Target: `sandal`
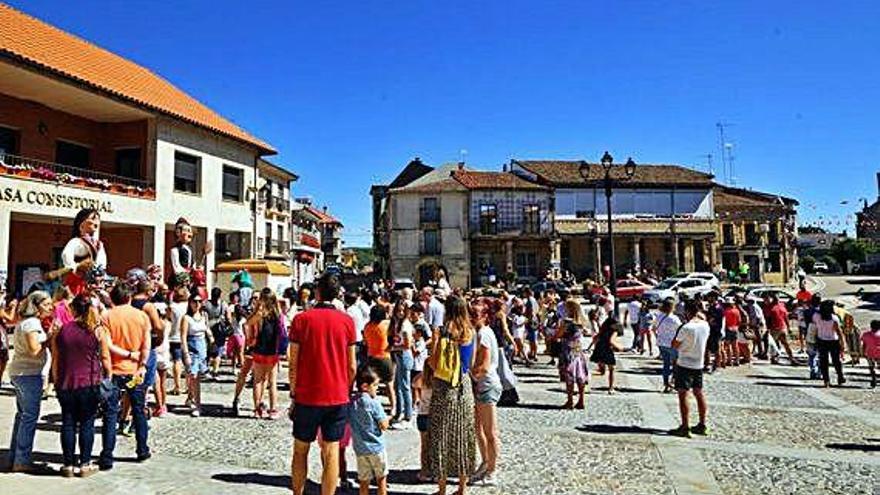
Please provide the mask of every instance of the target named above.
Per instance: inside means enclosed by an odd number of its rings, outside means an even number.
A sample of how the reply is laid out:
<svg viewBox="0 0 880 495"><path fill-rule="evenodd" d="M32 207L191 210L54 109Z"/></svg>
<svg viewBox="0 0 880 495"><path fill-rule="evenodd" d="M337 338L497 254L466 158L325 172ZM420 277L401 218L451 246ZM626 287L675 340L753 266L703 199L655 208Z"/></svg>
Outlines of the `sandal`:
<svg viewBox="0 0 880 495"><path fill-rule="evenodd" d="M266 419L270 420L274 420L278 418L280 414L278 410L276 409L270 409L266 415Z"/></svg>

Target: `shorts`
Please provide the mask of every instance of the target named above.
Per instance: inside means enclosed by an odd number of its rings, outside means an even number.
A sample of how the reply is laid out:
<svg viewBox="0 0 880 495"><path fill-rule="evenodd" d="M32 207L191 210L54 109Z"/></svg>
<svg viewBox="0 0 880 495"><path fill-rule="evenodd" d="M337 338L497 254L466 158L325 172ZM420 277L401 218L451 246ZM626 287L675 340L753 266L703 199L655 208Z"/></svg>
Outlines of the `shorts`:
<svg viewBox="0 0 880 495"><path fill-rule="evenodd" d="M344 434L348 416L348 404L332 406L294 405L293 435L296 440L308 443L314 442L320 427L323 439L328 442L337 442L341 440Z"/></svg>
<svg viewBox="0 0 880 495"><path fill-rule="evenodd" d="M420 432L427 432L429 425L429 420L430 416L428 415L418 414L416 420L417 430Z"/></svg>
<svg viewBox="0 0 880 495"><path fill-rule="evenodd" d="M197 376L205 374L208 370L207 361L207 346L204 336L187 339L190 362L187 372L190 376Z"/></svg>
<svg viewBox="0 0 880 495"><path fill-rule="evenodd" d="M773 339L775 341L778 343L782 340L787 340L787 332L784 328L779 330L769 330L770 335Z"/></svg>
<svg viewBox="0 0 880 495"><path fill-rule="evenodd" d="M512 335L514 339L518 339L520 340L524 339L525 335L525 329L521 327L518 327L513 329Z"/></svg>
<svg viewBox="0 0 880 495"><path fill-rule="evenodd" d="M807 332L807 328L805 327L799 327L799 335L801 339L802 339L806 338Z"/></svg>
<svg viewBox="0 0 880 495"><path fill-rule="evenodd" d="M419 378L423 371L424 370L417 370L413 369L410 373L411 377L411 382L413 382Z"/></svg>
<svg viewBox="0 0 880 495"><path fill-rule="evenodd" d="M533 343L537 343L538 339L538 332L537 328L533 327L529 327L526 332L526 336L528 341Z"/></svg>
<svg viewBox="0 0 880 495"><path fill-rule="evenodd" d="M372 357L368 357L368 366L378 375L381 382L387 383L391 382L393 375L393 364L391 358L384 359Z"/></svg>
<svg viewBox="0 0 880 495"><path fill-rule="evenodd" d="M673 380L675 389L679 391L696 390L701 390L703 387L703 371L683 367L676 365L673 370Z"/></svg>
<svg viewBox="0 0 880 495"><path fill-rule="evenodd" d="M501 397L503 389L500 385L491 385L483 390L478 390L474 395L475 402L479 404L497 404Z"/></svg>
<svg viewBox="0 0 880 495"><path fill-rule="evenodd" d="M158 371L164 371L168 369L170 362L168 348L160 346L156 351L157 356L156 367Z"/></svg>
<svg viewBox="0 0 880 495"><path fill-rule="evenodd" d="M738 332L737 331L733 331L725 330L724 332L724 336L723 340L726 342L734 342L737 340L737 336Z"/></svg>
<svg viewBox="0 0 880 495"><path fill-rule="evenodd" d="M182 361L182 344L179 342L169 342L169 351L171 359L171 362L178 362Z"/></svg>
<svg viewBox="0 0 880 495"><path fill-rule="evenodd" d="M240 334L234 334L228 338L226 342L226 356L234 356L239 350L244 348L244 342L245 344L244 336Z"/></svg>
<svg viewBox="0 0 880 495"><path fill-rule="evenodd" d="M376 454L356 455L357 462L358 480L364 482L368 482L376 478L376 480L387 477L388 473L387 458L386 452L384 450L380 453Z"/></svg>
<svg viewBox="0 0 880 495"><path fill-rule="evenodd" d="M258 365L263 365L272 366L276 365L279 361L279 355L271 355L253 354L253 364Z"/></svg>
<svg viewBox="0 0 880 495"><path fill-rule="evenodd" d="M339 442L339 448L344 449L349 447L351 443L352 439L352 433L350 423L346 422L343 435ZM320 428L318 432L317 440L319 444L323 444L324 440Z"/></svg>

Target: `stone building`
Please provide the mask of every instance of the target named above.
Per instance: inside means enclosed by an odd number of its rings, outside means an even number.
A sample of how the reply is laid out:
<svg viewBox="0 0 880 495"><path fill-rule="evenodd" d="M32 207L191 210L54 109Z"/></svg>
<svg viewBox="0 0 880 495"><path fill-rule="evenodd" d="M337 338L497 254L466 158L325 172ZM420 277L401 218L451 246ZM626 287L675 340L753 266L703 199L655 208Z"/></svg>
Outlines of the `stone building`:
<svg viewBox="0 0 880 495"><path fill-rule="evenodd" d="M878 186L878 200L869 205L866 200L861 211L856 214L856 235L858 239L867 241L875 244L880 243L880 172L876 174Z"/></svg>
<svg viewBox="0 0 880 495"><path fill-rule="evenodd" d="M611 173L614 184L611 204L617 273L623 273L637 266L663 273L674 269L678 271L708 271L713 263L712 240L715 234L711 175L675 165L638 164L632 179L624 180L623 166L615 166ZM510 170L515 174L553 189L555 201L555 232L558 239L560 265L563 270L569 270L579 279L601 273L610 258L610 248L607 238L607 213L602 168L600 164L590 164L587 181L580 176L581 161L538 160L511 160Z"/></svg>
<svg viewBox="0 0 880 495"><path fill-rule="evenodd" d="M720 254L718 260L725 271L736 270L743 263L749 263L750 281L772 284L786 283L791 280L798 265L796 213L797 201L790 198L744 189L716 185L714 189L716 220L716 232L714 250Z"/></svg>

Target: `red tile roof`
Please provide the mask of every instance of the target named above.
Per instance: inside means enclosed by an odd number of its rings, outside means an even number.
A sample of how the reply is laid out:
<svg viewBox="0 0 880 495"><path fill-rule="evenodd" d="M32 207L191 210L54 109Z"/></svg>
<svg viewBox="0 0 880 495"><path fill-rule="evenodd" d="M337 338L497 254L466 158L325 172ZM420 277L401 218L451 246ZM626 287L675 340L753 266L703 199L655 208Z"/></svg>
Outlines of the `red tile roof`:
<svg viewBox="0 0 880 495"><path fill-rule="evenodd" d="M341 221L319 209L315 208L311 206L307 206L304 208L314 215L319 218L318 222L322 224L337 224L342 225Z"/></svg>
<svg viewBox="0 0 880 495"><path fill-rule="evenodd" d="M95 90L208 129L254 146L268 155L277 152L272 146L248 133L148 69L91 43L14 9L4 4L0 4L0 54L36 68L87 86Z"/></svg>
<svg viewBox="0 0 880 495"><path fill-rule="evenodd" d="M466 192L467 188L463 186L460 182L451 178L447 178L438 181L430 182L423 184L410 185L394 189L393 192L398 193L435 193L458 192Z"/></svg>
<svg viewBox="0 0 880 495"><path fill-rule="evenodd" d="M524 179L515 174L507 172L488 172L465 170L456 170L451 173L453 178L465 187L472 190L485 189L529 190L548 190L548 187Z"/></svg>
<svg viewBox="0 0 880 495"><path fill-rule="evenodd" d="M671 185L691 187L712 185L712 175L677 165L661 164L637 164L633 178L627 181L627 185L634 186L650 186ZM583 187L587 184L580 174L579 167L586 162L581 161L549 160L514 160L514 164L518 164L524 169L538 176L541 181L554 186L570 186ZM604 178L604 171L601 164L590 164L588 183L596 183ZM612 179L621 179L625 178L623 165L616 165L612 168L611 175Z"/></svg>

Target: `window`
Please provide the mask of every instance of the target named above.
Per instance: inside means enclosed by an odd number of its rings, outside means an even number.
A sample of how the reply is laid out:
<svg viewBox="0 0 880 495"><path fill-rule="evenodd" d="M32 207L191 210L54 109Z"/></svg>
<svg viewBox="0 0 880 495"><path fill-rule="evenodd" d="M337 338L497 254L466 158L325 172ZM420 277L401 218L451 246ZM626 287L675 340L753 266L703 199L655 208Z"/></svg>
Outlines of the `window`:
<svg viewBox="0 0 880 495"><path fill-rule="evenodd" d="M223 165L222 190L222 196L224 200L239 202L242 202L243 192L243 170L235 167Z"/></svg>
<svg viewBox="0 0 880 495"><path fill-rule="evenodd" d="M537 255L533 252L521 252L516 254L516 272L518 277L535 277L537 274Z"/></svg>
<svg viewBox="0 0 880 495"><path fill-rule="evenodd" d="M479 222L480 234L485 235L497 235L497 206L494 204L482 204L479 211L480 215Z"/></svg>
<svg viewBox="0 0 880 495"><path fill-rule="evenodd" d="M64 141L56 141L56 150L55 161L60 164L81 169L88 169L90 165L90 149L84 146L79 145Z"/></svg>
<svg viewBox="0 0 880 495"><path fill-rule="evenodd" d="M427 223L439 223L440 219L440 207L437 198L424 198L421 214L421 221Z"/></svg>
<svg viewBox="0 0 880 495"><path fill-rule="evenodd" d="M768 237L768 244L774 245L778 245L780 243L779 228L779 224L774 222L769 224Z"/></svg>
<svg viewBox="0 0 880 495"><path fill-rule="evenodd" d="M525 234L538 234L540 231L540 209L539 205L533 204L529 204L523 206L523 230Z"/></svg>
<svg viewBox="0 0 880 495"><path fill-rule="evenodd" d="M18 154L18 132L10 128L0 127L0 155L11 154L15 155Z"/></svg>
<svg viewBox="0 0 880 495"><path fill-rule="evenodd" d="M181 152L175 152L174 187L174 191L196 194L200 194L200 178L201 158Z"/></svg>
<svg viewBox="0 0 880 495"><path fill-rule="evenodd" d="M276 243L278 247L278 252L284 254L285 254L287 250L284 244L286 239L284 235L284 225L277 225L277 238Z"/></svg>
<svg viewBox="0 0 880 495"><path fill-rule="evenodd" d="M440 254L439 235L438 230L434 229L424 230L423 254L431 255L435 255Z"/></svg>
<svg viewBox="0 0 880 495"><path fill-rule="evenodd" d="M781 266L781 255L779 251L769 251L766 264L766 271L769 272L777 273L782 271Z"/></svg>
<svg viewBox="0 0 880 495"><path fill-rule="evenodd" d="M133 179L141 179L141 152L140 148L123 149L116 150L115 162L116 172L117 175Z"/></svg>
<svg viewBox="0 0 880 495"><path fill-rule="evenodd" d="M250 238L248 234L237 232L217 232L215 236L215 251L217 261L223 261L233 259L241 259L249 256L250 244Z"/></svg>
<svg viewBox="0 0 880 495"><path fill-rule="evenodd" d="M731 246L735 245L734 236L734 230L732 224L723 224L722 229L723 245L727 246Z"/></svg>
<svg viewBox="0 0 880 495"><path fill-rule="evenodd" d="M760 244L760 242L755 223L749 223L745 225L745 237L746 245L751 246L755 246Z"/></svg>

